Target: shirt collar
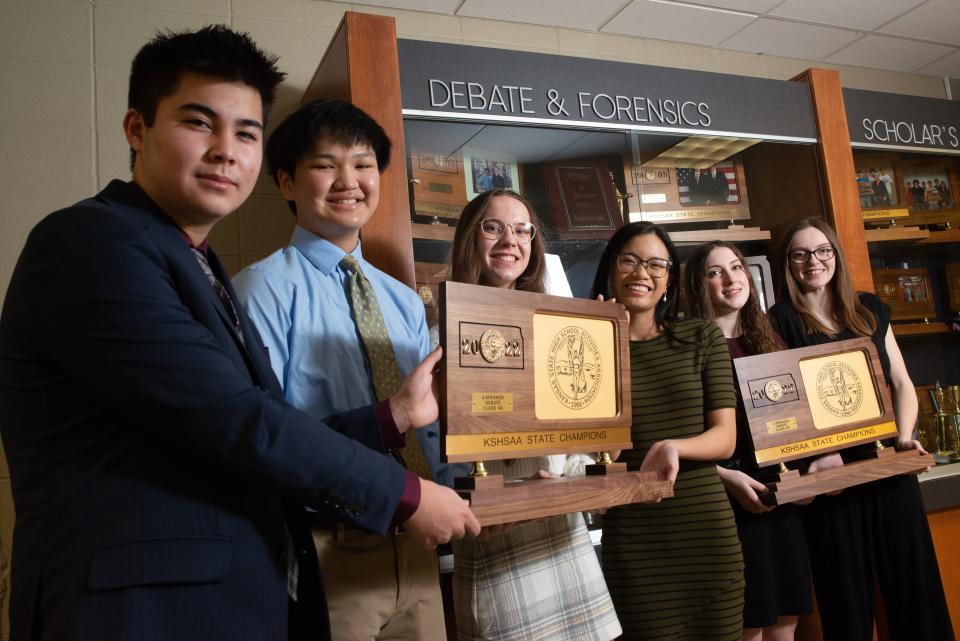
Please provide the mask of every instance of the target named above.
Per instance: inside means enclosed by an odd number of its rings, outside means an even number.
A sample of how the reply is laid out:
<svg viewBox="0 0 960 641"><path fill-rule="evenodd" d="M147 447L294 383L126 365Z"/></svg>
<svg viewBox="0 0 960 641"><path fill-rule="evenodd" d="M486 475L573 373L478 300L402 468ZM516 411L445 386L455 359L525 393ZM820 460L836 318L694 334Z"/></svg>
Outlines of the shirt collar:
<svg viewBox="0 0 960 641"><path fill-rule="evenodd" d="M324 275L329 275L337 268L339 263L347 253L329 241L297 225L292 236L290 244L303 254L310 263ZM361 247L362 242L358 241L356 248L351 253L362 267L364 264Z"/></svg>

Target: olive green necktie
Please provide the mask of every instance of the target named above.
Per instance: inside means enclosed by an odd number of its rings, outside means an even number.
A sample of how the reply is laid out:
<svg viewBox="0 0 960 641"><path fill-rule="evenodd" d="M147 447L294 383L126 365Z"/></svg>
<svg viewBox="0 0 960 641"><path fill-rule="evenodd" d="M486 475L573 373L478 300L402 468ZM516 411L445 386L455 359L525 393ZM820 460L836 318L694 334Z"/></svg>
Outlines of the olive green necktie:
<svg viewBox="0 0 960 641"><path fill-rule="evenodd" d="M377 400L381 401L392 396L401 388L402 376L398 367L392 342L386 328L382 313L372 285L363 275L355 258L348 254L339 263L348 272L348 288L356 326L369 362L372 381ZM400 452L407 467L422 478L433 480L433 474L420 446L417 436L412 430L406 434L406 445Z"/></svg>

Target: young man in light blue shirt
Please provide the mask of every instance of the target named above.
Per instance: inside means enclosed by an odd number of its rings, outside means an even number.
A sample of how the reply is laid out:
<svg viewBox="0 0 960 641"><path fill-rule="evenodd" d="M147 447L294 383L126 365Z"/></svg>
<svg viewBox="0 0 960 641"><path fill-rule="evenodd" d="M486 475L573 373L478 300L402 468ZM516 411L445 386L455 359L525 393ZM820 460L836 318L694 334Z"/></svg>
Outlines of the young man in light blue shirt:
<svg viewBox="0 0 960 641"><path fill-rule="evenodd" d="M386 358L404 377L430 352L423 305L414 291L364 260L358 234L378 205L380 176L389 162L391 143L381 127L357 107L338 101L319 101L307 104L278 126L267 145L266 156L270 171L298 221L290 245L242 271L233 281L240 299L268 347L270 360L289 402L320 418L377 401L378 369L384 366L378 351L372 354L364 328L369 318L351 295L359 277L372 289L393 353ZM325 581L334 641L445 639L436 555L417 546L402 530L380 537L347 527L325 512L310 513L320 566ZM411 459L421 454L427 465L420 473L445 484L452 469L440 463L438 429L435 424L406 437L419 439L398 452L410 469L418 469Z"/></svg>

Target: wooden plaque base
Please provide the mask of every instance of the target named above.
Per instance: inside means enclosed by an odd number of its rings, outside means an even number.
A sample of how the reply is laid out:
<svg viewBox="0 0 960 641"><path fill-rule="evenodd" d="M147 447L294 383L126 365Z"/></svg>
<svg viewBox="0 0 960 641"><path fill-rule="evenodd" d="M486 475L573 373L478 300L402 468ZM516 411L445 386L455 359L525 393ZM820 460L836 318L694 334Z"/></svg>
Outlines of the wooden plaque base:
<svg viewBox="0 0 960 641"><path fill-rule="evenodd" d="M890 447L876 452L876 457L847 464L843 466L809 474L801 474L795 470L781 474L779 481L766 484L770 491L760 497L765 505L781 505L901 474L918 473L924 471L934 463L932 454L921 455L917 449L899 452Z"/></svg>
<svg viewBox="0 0 960 641"><path fill-rule="evenodd" d="M673 496L673 484L669 481L658 480L657 473L621 471L599 476L562 477L555 479L535 479L504 482L502 476L494 475L481 479L459 478L455 480L455 487L461 496L470 501L470 507L482 526L536 519L583 511L590 511L634 503L650 503ZM476 480L482 480L475 488L463 487Z"/></svg>

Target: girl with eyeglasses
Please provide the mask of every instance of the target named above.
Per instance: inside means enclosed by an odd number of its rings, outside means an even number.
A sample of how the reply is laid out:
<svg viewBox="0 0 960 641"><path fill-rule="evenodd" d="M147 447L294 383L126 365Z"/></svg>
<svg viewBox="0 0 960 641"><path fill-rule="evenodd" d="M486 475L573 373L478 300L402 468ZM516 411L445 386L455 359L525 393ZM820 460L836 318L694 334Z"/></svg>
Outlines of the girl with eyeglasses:
<svg viewBox="0 0 960 641"><path fill-rule="evenodd" d="M577 513L510 526L486 528L479 538L454 541L453 593L459 641L610 641L622 633L583 517ZM449 273L452 281L542 293L544 289L545 265L543 240L537 229L538 220L528 202L512 190L494 188L474 198L462 211L454 236ZM488 471L510 479L551 477L546 456L485 463Z"/></svg>
<svg viewBox="0 0 960 641"><path fill-rule="evenodd" d="M765 482L770 481L771 468L759 469L753 452L752 439L742 400L738 394L736 424L736 450L731 458L718 464L718 472L729 495L736 520L745 563L744 628L742 637L744 641L789 641L793 639L799 616L812 611L810 571L801 508L791 505L773 508L763 504L761 497L766 491ZM723 241L712 241L696 248L686 263L685 284L691 315L713 321L721 328L732 358L778 351L787 347L764 314L744 257L736 246Z"/></svg>
<svg viewBox="0 0 960 641"><path fill-rule="evenodd" d="M735 519L714 462L732 456L735 443L735 398L729 354L721 330L715 323L699 319L677 320L679 265L676 248L665 231L657 225L643 222L627 224L613 235L602 254L593 286L593 296L622 303L629 312L633 448L619 455L630 470L655 471L674 482L674 496L652 505L631 505L609 509L603 518L602 559L607 583L627 639L662 640L740 640L742 628L743 590L743 566Z"/></svg>
<svg viewBox="0 0 960 641"><path fill-rule="evenodd" d="M917 478L912 475L893 477L849 488L833 496L818 496L807 509L804 520L824 641L870 641L873 632L876 586L882 595L890 637L893 641L948 641L954 638ZM836 234L821 218L808 218L796 222L787 230L778 256L787 295L769 310L773 325L791 348L869 336L876 346L885 378L891 387L898 434L894 444L897 449L923 449L913 436L918 410L916 394L890 325L891 310L874 293L855 293ZM822 456L810 463L809 472L826 469L869 456L872 444Z"/></svg>

